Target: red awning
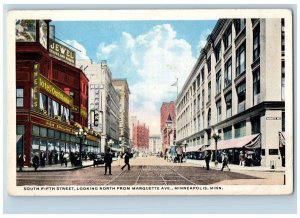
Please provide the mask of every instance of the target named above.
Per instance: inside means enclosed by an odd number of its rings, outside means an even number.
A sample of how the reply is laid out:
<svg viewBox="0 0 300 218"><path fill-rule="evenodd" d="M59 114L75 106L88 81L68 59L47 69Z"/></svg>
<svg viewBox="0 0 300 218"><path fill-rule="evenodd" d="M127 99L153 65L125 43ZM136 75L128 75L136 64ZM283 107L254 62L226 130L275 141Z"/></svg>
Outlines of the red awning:
<svg viewBox="0 0 300 218"><path fill-rule="evenodd" d="M232 140L226 140L218 141L217 146L217 150L222 150L236 148L240 148L244 147L249 148L258 148L261 146L260 141L260 134L254 134L256 135L251 135L243 137L231 139ZM210 146L205 149L207 150L215 150L215 146L216 145L212 144Z"/></svg>
<svg viewBox="0 0 300 218"><path fill-rule="evenodd" d="M204 151L204 148L209 145L197 145L195 146L190 146L186 148L186 152L199 152Z"/></svg>

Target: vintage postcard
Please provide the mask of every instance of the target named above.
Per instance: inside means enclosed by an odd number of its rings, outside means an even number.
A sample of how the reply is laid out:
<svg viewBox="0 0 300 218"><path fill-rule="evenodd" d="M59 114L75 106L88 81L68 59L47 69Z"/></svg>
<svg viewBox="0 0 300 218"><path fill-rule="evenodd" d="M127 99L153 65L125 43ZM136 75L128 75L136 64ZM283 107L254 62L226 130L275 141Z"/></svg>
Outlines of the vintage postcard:
<svg viewBox="0 0 300 218"><path fill-rule="evenodd" d="M293 117L292 12L288 10L269 10L265 9L245 10L198 10L142 10L46 11L10 11L7 15L7 103L7 164L8 194L16 196L93 195L285 195L293 193Z"/></svg>

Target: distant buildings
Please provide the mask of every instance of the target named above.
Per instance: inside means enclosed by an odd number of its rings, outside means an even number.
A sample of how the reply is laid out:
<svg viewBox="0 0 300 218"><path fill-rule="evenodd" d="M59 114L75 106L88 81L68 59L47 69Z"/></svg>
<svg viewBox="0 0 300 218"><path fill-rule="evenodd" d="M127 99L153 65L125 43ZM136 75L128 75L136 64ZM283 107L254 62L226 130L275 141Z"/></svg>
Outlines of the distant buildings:
<svg viewBox="0 0 300 218"><path fill-rule="evenodd" d="M118 146L120 144L119 139L120 133L119 135L120 126L119 128L120 104L120 97L118 93L114 87L112 83L112 74L105 60L100 63L96 63L90 60L78 60L76 63L77 67L83 70L85 74L89 79L89 97L88 101L89 107L89 126L93 129L102 133L101 136L101 151L104 152L104 149L107 145L108 141L113 140L113 146Z"/></svg>
<svg viewBox="0 0 300 218"><path fill-rule="evenodd" d="M174 145L175 147L176 135L176 119L175 104L172 100L171 102L164 102L161 107L160 113L161 119L160 118L161 122L160 121L161 126L162 144L162 150L165 151L168 147L168 149L172 146Z"/></svg>
<svg viewBox="0 0 300 218"><path fill-rule="evenodd" d="M133 138L133 147L138 150L148 150L149 148L149 128L144 124L139 124L139 122L135 123L137 124L133 124L133 130L132 134Z"/></svg>
<svg viewBox="0 0 300 218"><path fill-rule="evenodd" d="M155 136L150 136L149 139L149 151L153 153L157 153L162 151L162 145L161 136L159 135Z"/></svg>

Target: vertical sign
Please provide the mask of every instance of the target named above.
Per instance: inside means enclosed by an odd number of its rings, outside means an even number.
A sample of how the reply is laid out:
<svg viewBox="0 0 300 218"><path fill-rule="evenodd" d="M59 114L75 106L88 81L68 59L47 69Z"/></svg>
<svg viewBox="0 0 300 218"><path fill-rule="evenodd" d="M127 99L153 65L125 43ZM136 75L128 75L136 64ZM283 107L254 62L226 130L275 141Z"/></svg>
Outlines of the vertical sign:
<svg viewBox="0 0 300 218"><path fill-rule="evenodd" d="M39 64L37 63L34 64L33 79L33 108L34 110L38 110L39 108Z"/></svg>

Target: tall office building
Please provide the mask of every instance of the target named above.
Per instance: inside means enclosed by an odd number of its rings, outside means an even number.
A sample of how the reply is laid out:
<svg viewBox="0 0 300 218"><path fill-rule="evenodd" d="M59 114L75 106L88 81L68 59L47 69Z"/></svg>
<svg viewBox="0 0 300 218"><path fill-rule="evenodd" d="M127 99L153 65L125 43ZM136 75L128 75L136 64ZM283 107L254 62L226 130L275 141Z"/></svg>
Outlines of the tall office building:
<svg viewBox="0 0 300 218"><path fill-rule="evenodd" d="M207 39L207 42L185 83L176 101L177 119L177 144L188 144L188 147L207 145L209 150L215 151L215 142L212 137L214 132L220 134L221 138L218 142L217 151L226 150L229 154L231 163L238 163L239 152L243 152L253 160L253 164L272 167L285 165L285 145L279 142L284 142L285 122L285 38L284 19L220 19Z"/></svg>

